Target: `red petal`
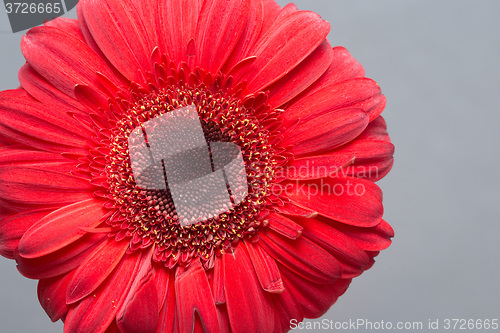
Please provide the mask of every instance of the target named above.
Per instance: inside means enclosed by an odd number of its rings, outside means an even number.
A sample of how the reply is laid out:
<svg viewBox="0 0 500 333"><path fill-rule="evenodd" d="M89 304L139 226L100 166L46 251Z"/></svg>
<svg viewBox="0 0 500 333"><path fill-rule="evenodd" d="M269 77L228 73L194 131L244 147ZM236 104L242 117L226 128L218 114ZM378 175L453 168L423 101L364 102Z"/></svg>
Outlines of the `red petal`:
<svg viewBox="0 0 500 333"><path fill-rule="evenodd" d="M79 266L92 252L104 238L106 234L88 234L72 244L57 251L41 257L32 259L26 259L16 254L15 258L18 265L18 269L23 276L34 279L43 279L55 277L68 272Z"/></svg>
<svg viewBox="0 0 500 333"><path fill-rule="evenodd" d="M21 238L28 229L35 223L48 214L51 210L34 210L30 211L22 212L0 220L0 254L10 259L14 259L14 254L17 253L18 246Z"/></svg>
<svg viewBox="0 0 500 333"><path fill-rule="evenodd" d="M127 255L122 261L113 274L95 291L93 295L89 296L84 299L74 307L70 309L65 321L64 333L104 333L114 320L116 313L121 306L128 292L133 281L135 280L141 257L140 253L137 254Z"/></svg>
<svg viewBox="0 0 500 333"><path fill-rule="evenodd" d="M346 177L355 177L368 179L372 181L377 181L386 175L391 169L393 162L394 147L390 142L383 119L380 116L370 123L360 136L351 142L327 153L319 155L297 158L289 162L285 168L289 179L312 179L341 176Z"/></svg>
<svg viewBox="0 0 500 333"><path fill-rule="evenodd" d="M86 234L86 233L79 228L88 228L95 227L101 223L105 213L102 207L102 203L93 199L85 200L59 209L48 215L35 224L26 232L21 240L19 247L19 252L22 257L27 258L31 258L40 257L56 251L74 242Z"/></svg>
<svg viewBox="0 0 500 333"><path fill-rule="evenodd" d="M307 90L307 95L327 87L346 80L357 78L363 78L365 74L364 70L360 63L343 47L338 46L333 48L333 58L330 66L323 76L312 85L310 89Z"/></svg>
<svg viewBox="0 0 500 333"><path fill-rule="evenodd" d="M296 67L314 51L324 40L329 31L330 27L328 23L324 21L315 13L307 11L303 11L292 14L279 24L274 25L257 43L254 49L249 55L258 57L251 65L250 75L244 78L236 78L239 79L246 79L249 81L246 92L249 94L257 92L272 84L284 76Z"/></svg>
<svg viewBox="0 0 500 333"><path fill-rule="evenodd" d="M205 1L201 11L195 38L196 44L197 65L206 70L212 73L216 73L220 70L238 42L241 34L247 22L250 5L250 0L235 0L231 1L223 0L215 0L211 1Z"/></svg>
<svg viewBox="0 0 500 333"><path fill-rule="evenodd" d="M224 65L225 73L242 60L246 58L249 52L255 45L260 35L262 29L264 12L262 0L249 0L250 6L245 26L239 38L239 40L229 58Z"/></svg>
<svg viewBox="0 0 500 333"><path fill-rule="evenodd" d="M231 329L229 320L229 316L227 312L227 308L224 303L224 305L217 306L217 308L219 316L219 321L221 325L221 332L230 332Z"/></svg>
<svg viewBox="0 0 500 333"><path fill-rule="evenodd" d="M179 328L181 332L189 332L193 330L194 326L195 312L200 316L206 331L211 332L216 332L220 331L217 312L208 280L204 269L201 265L200 261L196 260L190 267L183 272L178 268L176 274L175 284L176 302L178 311L179 323Z"/></svg>
<svg viewBox="0 0 500 333"><path fill-rule="evenodd" d="M276 319L275 320L275 332L285 332L291 330L292 319L296 320L296 323L302 322L304 318L303 311L302 313L301 305L297 303L290 290L290 288L285 288L283 293L273 295L273 301L275 308Z"/></svg>
<svg viewBox="0 0 500 333"><path fill-rule="evenodd" d="M288 106L283 114L284 126L290 126L295 123L299 119L303 122L317 117L323 114L336 110L346 108L358 108L362 109L369 115L369 119L372 120L378 116L385 106L385 98L381 93L381 89L375 81L365 78L358 78L345 81L331 85L325 86L318 90L314 90L301 96Z"/></svg>
<svg viewBox="0 0 500 333"><path fill-rule="evenodd" d="M263 19L263 25L261 33L261 36L268 32L272 25L274 24L277 17L281 10L281 5L277 4L275 0L262 0L264 18Z"/></svg>
<svg viewBox="0 0 500 333"><path fill-rule="evenodd" d="M355 226L368 227L375 226L380 222L383 212L382 197L382 193L377 185L370 181L354 178L324 178L324 179L305 182L299 181L287 185L286 195L297 205L305 207L316 211L321 215L343 223Z"/></svg>
<svg viewBox="0 0 500 333"><path fill-rule="evenodd" d="M328 150L349 142L354 139L365 129L368 124L368 117L364 111L359 109L341 109L321 115L317 117L301 123L290 132L281 143L284 146L290 146L290 151L296 155L300 155L309 154L314 152Z"/></svg>
<svg viewBox="0 0 500 333"><path fill-rule="evenodd" d="M244 242L248 253L253 265L254 269L262 288L266 291L273 293L280 293L284 291L284 288L280 273L275 260L268 255L260 246L251 242Z"/></svg>
<svg viewBox="0 0 500 333"><path fill-rule="evenodd" d="M177 326L174 325L174 320L176 316L175 281L175 278L173 274L169 274L169 277L165 285L166 287L166 293L164 301L162 305L161 310L159 316L159 321L156 333L173 332L177 332Z"/></svg>
<svg viewBox="0 0 500 333"><path fill-rule="evenodd" d="M54 19L46 22L44 22L44 26L46 26L56 28L61 30L73 36L78 38L83 41L84 41L84 37L81 32L79 28L79 24L77 19L74 19L62 17L58 17Z"/></svg>
<svg viewBox="0 0 500 333"><path fill-rule="evenodd" d="M93 86L98 84L96 72L100 72L109 77L113 77L112 73L107 66L96 53L92 50L80 39L58 29L50 27L36 27L29 30L22 40L21 45L21 49L27 61L36 71L56 88L60 90L69 96L74 97L73 91L75 84L83 84Z"/></svg>
<svg viewBox="0 0 500 333"><path fill-rule="evenodd" d="M336 155L336 159L340 156L354 156L354 162L346 168L342 169L339 173L344 176L354 177L368 179L372 181L376 181L384 177L390 170L393 164L394 145L389 142L384 141L364 140L356 140L352 143L339 149L324 157L329 158L329 155ZM319 163L324 163L321 158L316 161Z"/></svg>
<svg viewBox="0 0 500 333"><path fill-rule="evenodd" d="M73 168L74 164L70 162L65 162L53 163L49 162L43 163L41 162L35 165L21 165L17 166L6 165L0 166L0 198L4 200L18 204L33 205L41 205L53 207L59 207L66 204L71 204L75 202L87 199L93 197L92 190L95 188L87 181L69 174L69 170Z"/></svg>
<svg viewBox="0 0 500 333"><path fill-rule="evenodd" d="M329 43L326 39L317 49L293 70L277 82L268 88L270 92L268 103L272 108L276 108L291 100L303 91L323 75L330 65L333 57L333 53Z"/></svg>
<svg viewBox="0 0 500 333"><path fill-rule="evenodd" d="M343 271L342 278L350 278L361 274L363 270L369 263L369 258L364 250L357 246L355 242L332 226L315 219L295 218L295 219L304 229L303 235L307 238L319 245L337 258L342 265Z"/></svg>
<svg viewBox="0 0 500 333"><path fill-rule="evenodd" d="M389 136L387 132L387 128L386 123L382 116L378 116L377 118L370 122L366 129L358 138L360 140L370 140L390 142Z"/></svg>
<svg viewBox="0 0 500 333"><path fill-rule="evenodd" d="M365 140L355 140L352 142L325 154L295 159L288 164L286 168L289 179L315 179L327 177L335 177L340 175L344 177L354 177L367 179L373 181L379 180L389 172L393 162L394 146L390 143L385 141Z"/></svg>
<svg viewBox="0 0 500 333"><path fill-rule="evenodd" d="M276 210L281 213L284 214L292 216L309 217L313 217L319 214L315 211L307 208L301 207L300 207L292 203L287 203L284 205L275 207Z"/></svg>
<svg viewBox="0 0 500 333"><path fill-rule="evenodd" d="M224 280L224 274L222 257L216 255L215 260L213 275L213 286L212 286L214 301L216 305L223 304L225 303Z"/></svg>
<svg viewBox="0 0 500 333"><path fill-rule="evenodd" d="M69 309L65 300L65 296L68 284L72 278L75 271L55 278L40 280L38 284L38 298L40 303L52 321L55 322L62 318L66 314Z"/></svg>
<svg viewBox="0 0 500 333"><path fill-rule="evenodd" d="M150 56L153 49L153 41L149 38L149 34L137 13L138 11L134 4L129 0L114 1L112 0L86 0L79 3L85 19L85 23L94 40L105 56L128 80L142 83L141 77L138 73L139 69L144 73L150 70ZM91 86L85 82L80 83Z"/></svg>
<svg viewBox="0 0 500 333"><path fill-rule="evenodd" d="M159 316L160 306L159 297L162 296L158 293L156 280L159 276L156 275L152 265L150 256L145 256L140 269L121 308L116 315L118 326L122 332L130 332L153 333L156 331ZM167 279L162 282L168 282L168 275L162 274ZM162 267L161 271L166 273L166 269Z"/></svg>
<svg viewBox="0 0 500 333"><path fill-rule="evenodd" d="M291 240L270 232L260 234L260 240L259 244L265 249L268 254L280 263L309 280L324 284L330 283L342 275L342 270L341 266L335 258L326 251L309 240L303 237L296 240Z"/></svg>
<svg viewBox="0 0 500 333"><path fill-rule="evenodd" d="M187 60L186 54L189 42L194 39L199 15L203 1L181 0L174 1L162 0L157 2L157 13L156 17L159 34L159 45L161 53L167 53L172 61L177 64Z"/></svg>
<svg viewBox="0 0 500 333"><path fill-rule="evenodd" d="M95 41L86 23L85 15L84 15L82 6L78 5L77 8L77 12L79 24L79 27L84 37L86 44L104 61L109 68L114 74L117 80L121 81L126 86L130 83L110 62L103 53Z"/></svg>
<svg viewBox="0 0 500 333"><path fill-rule="evenodd" d="M34 98L47 106L52 106L52 112L56 111L58 117L61 118L71 119L67 113L70 112L79 113L83 113L84 109L78 101L57 89L43 78L43 77L34 70L32 66L27 63L19 70L18 77L22 87L24 89ZM78 126L78 121L73 123Z"/></svg>
<svg viewBox="0 0 500 333"><path fill-rule="evenodd" d="M297 239L302 233L302 227L293 221L279 214L272 213L268 216L269 222L268 227L280 234L288 238L293 239Z"/></svg>
<svg viewBox="0 0 500 333"><path fill-rule="evenodd" d="M68 117L61 116L58 110L47 107L35 100L22 89L11 90L0 92L0 115L2 122L0 126L3 132L2 135L16 141L39 149L60 152L69 152L79 154L83 154L87 151L83 148L87 145L87 139L83 138L80 133L74 133L75 123Z"/></svg>
<svg viewBox="0 0 500 333"><path fill-rule="evenodd" d="M334 222L335 221L329 221L332 225L332 226L340 231L350 238L357 246L367 251L380 251L387 248L391 243L391 239L394 235L394 231L390 225L386 221L382 219L380 223L373 227L369 228L360 228Z"/></svg>
<svg viewBox="0 0 500 333"><path fill-rule="evenodd" d="M274 312L270 300L263 291L246 252L242 245L236 247L234 253L223 253L223 259L226 299L227 308L232 332L236 333L243 332L271 332L274 326Z"/></svg>
<svg viewBox="0 0 500 333"><path fill-rule="evenodd" d="M75 85L75 95L78 100L82 105L87 107L87 111L94 112L100 108L105 108L103 109L109 108L109 98L106 94L99 91L90 87L83 85Z"/></svg>
<svg viewBox="0 0 500 333"><path fill-rule="evenodd" d="M285 169L287 173L287 178L293 180L307 180L338 176L339 174L343 175L343 169L348 167L353 164L355 160L355 156L351 154L336 154L337 150L321 155L314 155L295 159L291 161L286 165Z"/></svg>
<svg viewBox="0 0 500 333"><path fill-rule="evenodd" d="M66 303L71 304L76 302L86 297L95 290L102 284L121 261L129 245L129 240L118 242L114 238L109 238L94 250L78 268L74 277L69 284L66 295Z"/></svg>
<svg viewBox="0 0 500 333"><path fill-rule="evenodd" d="M283 7L278 14L274 22L274 24L281 24L280 21L299 11L297 6L296 5L292 3L289 3Z"/></svg>
<svg viewBox="0 0 500 333"><path fill-rule="evenodd" d="M305 317L310 318L317 318L324 314L331 306L336 301L338 297L344 293L348 287L352 279L339 279L329 285L324 285L313 283L291 272L284 271L283 277L285 285L285 288L290 289L290 291L300 306Z"/></svg>

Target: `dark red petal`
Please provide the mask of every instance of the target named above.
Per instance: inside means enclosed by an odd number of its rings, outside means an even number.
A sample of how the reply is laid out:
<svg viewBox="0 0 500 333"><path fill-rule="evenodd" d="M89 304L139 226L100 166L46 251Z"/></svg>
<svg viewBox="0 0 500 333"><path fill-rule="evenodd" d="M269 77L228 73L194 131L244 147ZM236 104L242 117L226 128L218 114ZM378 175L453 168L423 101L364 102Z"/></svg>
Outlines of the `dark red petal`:
<svg viewBox="0 0 500 333"><path fill-rule="evenodd" d="M259 243L266 252L277 261L305 278L318 283L325 284L330 283L342 275L342 268L338 261L329 253L311 241L303 237L296 240L291 240L271 232L266 233L261 233Z"/></svg>
<svg viewBox="0 0 500 333"><path fill-rule="evenodd" d="M361 228L350 226L332 221L327 221L332 224L332 226L346 235L359 247L367 251L380 251L387 248L391 243L391 239L394 235L394 231L390 225L383 219L376 226L369 228Z"/></svg>
<svg viewBox="0 0 500 333"><path fill-rule="evenodd" d="M15 214L0 220L0 254L10 259L14 259L14 255L18 250L18 246L21 238L29 228L43 217L47 215L51 210L31 210Z"/></svg>
<svg viewBox="0 0 500 333"><path fill-rule="evenodd" d="M74 133L75 123L68 117L58 115L58 110L47 107L35 100L22 89L2 91L0 94L0 111L2 135L10 139L26 145L48 151L64 152L80 154L85 154L84 148L88 140L81 136L82 132Z"/></svg>
<svg viewBox="0 0 500 333"><path fill-rule="evenodd" d="M343 223L355 226L368 227L377 225L380 221L383 214L382 195L380 188L371 181L355 178L322 178L324 179L309 181L297 181L287 185L286 195L297 205L302 206L316 211L321 215Z"/></svg>
<svg viewBox="0 0 500 333"><path fill-rule="evenodd" d="M38 282L38 298L40 303L52 321L55 322L62 318L66 314L69 309L68 305L66 304L65 297L67 287L69 282L73 277L75 271L70 272L70 273L57 277L49 279L43 279Z"/></svg>
<svg viewBox="0 0 500 333"><path fill-rule="evenodd" d="M95 227L101 223L105 213L101 202L93 199L89 199L59 209L48 215L32 226L23 236L19 245L19 252L22 257L27 258L31 258L40 257L56 251L72 243L87 234L79 228L90 228Z"/></svg>
<svg viewBox="0 0 500 333"><path fill-rule="evenodd" d="M326 113L306 121L302 122L286 135L281 145L290 147L289 150L295 155L300 155L309 154L334 148L349 142L354 139L365 129L368 124L368 116L362 109L342 109Z"/></svg>
<svg viewBox="0 0 500 333"><path fill-rule="evenodd" d="M253 48L259 37L262 29L263 24L264 12L262 0L249 0L250 6L245 26L239 38L239 40L229 58L224 65L225 73L242 60L246 58L250 50Z"/></svg>
<svg viewBox="0 0 500 333"><path fill-rule="evenodd" d="M288 238L293 239L297 239L302 233L302 227L293 221L279 214L274 213L270 213L268 217L269 221L268 227L280 234Z"/></svg>
<svg viewBox="0 0 500 333"><path fill-rule="evenodd" d="M116 315L116 319L118 326L122 332L130 332L155 333L157 327L160 309L161 305L159 299L162 295L158 293L156 280L159 276L156 275L151 262L151 257L145 256L143 262L126 298L123 305ZM161 271L166 273L166 269L162 267ZM168 277L167 280L163 279L163 282L168 282Z"/></svg>
<svg viewBox="0 0 500 333"><path fill-rule="evenodd" d="M152 32L147 32L141 19L136 13L138 12L134 4L129 0L113 1L115 0L87 0L78 2L85 18L85 23L94 40L104 55L128 80L142 83L141 77L138 73L140 69L144 73L150 70L150 55L154 48L153 43L149 36ZM85 82L80 83L91 86Z"/></svg>
<svg viewBox="0 0 500 333"><path fill-rule="evenodd" d="M83 84L93 86L98 84L96 72L100 72L110 78L114 77L112 73L102 59L80 39L58 29L50 27L35 27L28 31L21 41L21 49L28 63L43 77L56 88L60 90L69 96L74 97L73 91L75 84Z"/></svg>
<svg viewBox="0 0 500 333"><path fill-rule="evenodd" d="M369 264L369 258L364 250L357 246L355 242L332 226L316 219L294 218L303 228L304 226L303 236L309 239L319 245L337 258L341 264L343 269L343 273L342 278L349 278L355 276L348 276L348 274L352 274L356 276L362 273L363 269Z"/></svg>
<svg viewBox="0 0 500 333"><path fill-rule="evenodd" d="M329 42L325 39L316 50L294 69L284 77L269 87L270 93L268 103L272 108L276 108L291 100L302 92L324 74L330 65L333 57L333 53Z"/></svg>
<svg viewBox="0 0 500 333"><path fill-rule="evenodd" d="M372 120L378 116L385 106L385 97L381 94L381 90L379 86L375 81L365 78L357 78L326 86L319 90L314 90L299 97L288 106L283 114L284 126L292 126L298 119L302 122L312 119L329 112L344 108L359 108L365 111L369 115L369 119Z"/></svg>
<svg viewBox="0 0 500 333"><path fill-rule="evenodd" d="M125 256L120 264L115 271L95 292L70 309L65 321L64 333L104 333L114 320L116 313L121 306L129 290L132 283L135 279L141 260L141 254L139 252Z"/></svg>
<svg viewBox="0 0 500 333"><path fill-rule="evenodd" d="M217 312L215 304L207 277L204 269L201 265L200 261L196 260L184 271L180 268L177 269L175 283L176 302L178 311L179 325L180 332L192 332L194 325L195 313L200 316L204 327L207 332L216 332L220 331Z"/></svg>
<svg viewBox="0 0 500 333"><path fill-rule="evenodd" d="M269 296L265 294L261 286L255 273L248 255L242 245L236 247L234 253L223 253L223 259L226 299L228 314L232 332L236 333L257 332L271 332L274 326L274 311Z"/></svg>
<svg viewBox="0 0 500 333"><path fill-rule="evenodd" d="M77 302L86 297L98 288L108 277L120 262L129 246L129 239L118 243L114 238L109 238L95 249L79 266L74 277L69 284L66 295L66 303L71 304Z"/></svg>
<svg viewBox="0 0 500 333"><path fill-rule="evenodd" d="M284 291L284 288L280 273L275 260L268 255L259 245L251 242L244 242L247 251L250 259L251 259L254 269L262 288L266 291L273 293L280 293Z"/></svg>
<svg viewBox="0 0 500 333"><path fill-rule="evenodd" d="M339 279L328 285L317 284L304 279L296 274L285 270L283 276L285 288L290 289L290 291L300 306L305 317L310 318L317 318L324 314L331 306L336 301L339 296L343 294L348 287L352 279Z"/></svg>
<svg viewBox="0 0 500 333"><path fill-rule="evenodd" d="M122 333L118 327L115 320L110 325L106 330L104 333Z"/></svg>
<svg viewBox="0 0 500 333"><path fill-rule="evenodd" d="M247 22L250 5L250 0L235 0L231 1L223 0L215 0L211 1L205 1L201 11L195 38L196 46L196 64L200 67L212 73L216 73L220 70L238 42L241 34Z"/></svg>
<svg viewBox="0 0 500 333"><path fill-rule="evenodd" d="M245 77L237 77L238 80L245 79L249 80L246 92L250 94L260 91L272 84L284 76L296 67L314 51L324 40L330 29L330 25L324 21L315 13L307 11L302 11L293 14L272 27L265 35L261 37L254 48L248 55L257 57L256 61L250 64L250 68Z"/></svg>
<svg viewBox="0 0 500 333"><path fill-rule="evenodd" d="M34 279L43 279L55 277L73 270L81 264L103 240L106 235L104 234L88 234L70 245L63 248L57 251L44 256L32 259L26 259L15 253L15 258L18 265L18 270L23 276Z"/></svg>

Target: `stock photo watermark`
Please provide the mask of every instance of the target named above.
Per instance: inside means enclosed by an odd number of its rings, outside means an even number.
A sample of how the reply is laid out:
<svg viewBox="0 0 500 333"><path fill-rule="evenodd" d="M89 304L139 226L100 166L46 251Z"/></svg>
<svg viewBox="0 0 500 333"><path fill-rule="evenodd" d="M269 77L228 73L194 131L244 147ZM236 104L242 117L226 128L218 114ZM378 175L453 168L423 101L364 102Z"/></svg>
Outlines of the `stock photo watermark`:
<svg viewBox="0 0 500 333"><path fill-rule="evenodd" d="M44 22L52 20L64 14L74 8L77 4L79 0L46 0L44 1L40 0L36 1L30 0L17 1L9 0L4 0L4 8L9 20L10 26L13 33L29 29L36 26L43 24Z"/></svg>
<svg viewBox="0 0 500 333"><path fill-rule="evenodd" d="M384 332L389 331L447 331L456 330L477 332L478 331L485 331L498 332L499 328L499 319L443 318L445 319L428 319L424 321L401 321L379 320L371 320L359 318L360 319L350 319L346 321L336 321L328 319L317 320L317 321L312 320L301 322L295 319L290 319L290 330L296 330L348 331L346 332L359 330L370 331L380 331Z"/></svg>

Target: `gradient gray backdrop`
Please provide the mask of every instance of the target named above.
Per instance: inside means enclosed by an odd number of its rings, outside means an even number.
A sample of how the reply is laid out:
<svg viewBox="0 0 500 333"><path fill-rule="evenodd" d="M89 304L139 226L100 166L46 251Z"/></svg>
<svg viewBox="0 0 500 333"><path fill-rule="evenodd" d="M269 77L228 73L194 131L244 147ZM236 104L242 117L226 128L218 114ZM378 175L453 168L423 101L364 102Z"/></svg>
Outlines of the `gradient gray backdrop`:
<svg viewBox="0 0 500 333"><path fill-rule="evenodd" d="M373 321L424 321L449 318L482 319L500 318L499 257L500 253L499 190L500 92L500 23L500 2L489 0L474 1L430 0L409 1L393 0L307 0L296 0L298 8L314 10L333 25L329 40L334 45L343 45L365 66L367 76L379 82L388 101L384 116L387 121L389 132L396 147L395 165L388 177L379 183L384 191L385 217L395 229L396 236L391 247L381 253L372 269L354 280L346 294L322 317L338 321L361 318ZM14 261L0 258L0 333L34 332L41 333L62 332L62 323L52 324L38 303L35 282L24 278L17 272ZM23 33L11 34L1 4L0 23L0 90L18 87L17 72L24 62L18 46Z"/></svg>

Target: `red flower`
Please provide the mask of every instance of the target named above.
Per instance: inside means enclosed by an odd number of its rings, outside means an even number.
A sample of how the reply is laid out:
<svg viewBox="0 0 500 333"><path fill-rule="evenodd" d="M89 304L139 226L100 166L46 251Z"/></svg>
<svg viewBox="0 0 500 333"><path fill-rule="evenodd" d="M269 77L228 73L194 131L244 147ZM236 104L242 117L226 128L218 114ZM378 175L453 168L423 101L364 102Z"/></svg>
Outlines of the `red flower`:
<svg viewBox="0 0 500 333"><path fill-rule="evenodd" d="M373 265L375 256L389 245L394 232L382 218L382 192L373 182L385 176L392 166L393 148L380 115L386 102L377 83L364 77L363 67L342 47L331 47L326 38L330 26L312 11L298 11L294 4L281 8L272 0L181 0L177 1L83 0L78 5L78 20L58 19L30 30L20 45L27 62L19 72L21 88L0 92L0 204L0 253L16 260L22 275L39 280L38 297L51 319L65 321L65 332L186 332L203 328L208 332L278 332L290 330L290 321L321 316L346 290L351 280ZM133 167L131 139L133 131L187 106L197 112L201 130L214 155L213 142L228 142L239 149L243 162L244 195L228 210L196 223L183 224L171 185L171 189L141 187ZM211 194L201 187L193 195ZM187 167L181 160L173 160L174 165ZM205 214L212 207L195 207ZM143 148L150 150L153 143L145 142ZM149 166L139 159L140 168Z"/></svg>

